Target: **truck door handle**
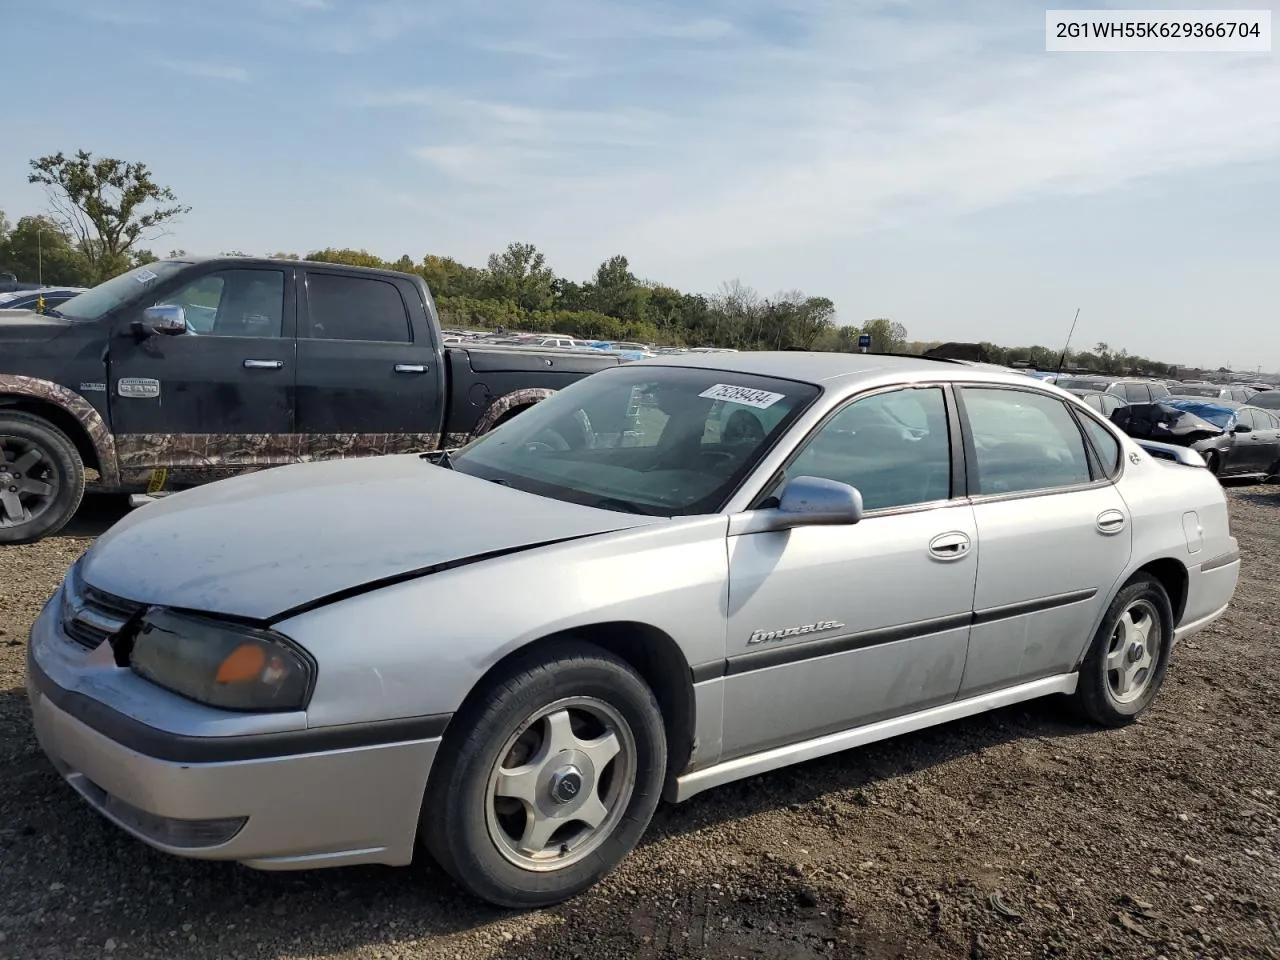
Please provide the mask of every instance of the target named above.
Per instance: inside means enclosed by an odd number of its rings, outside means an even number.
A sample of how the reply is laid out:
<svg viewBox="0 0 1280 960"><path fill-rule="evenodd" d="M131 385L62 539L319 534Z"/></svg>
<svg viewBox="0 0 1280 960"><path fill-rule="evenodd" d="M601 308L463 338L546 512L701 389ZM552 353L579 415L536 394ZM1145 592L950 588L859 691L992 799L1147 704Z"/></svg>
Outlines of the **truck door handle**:
<svg viewBox="0 0 1280 960"><path fill-rule="evenodd" d="M281 369L285 363L281 360L244 359L243 364L244 367L250 369Z"/></svg>
<svg viewBox="0 0 1280 960"><path fill-rule="evenodd" d="M400 363L395 365L394 369L396 373L415 374L425 373L427 368L425 364L416 364Z"/></svg>
<svg viewBox="0 0 1280 960"><path fill-rule="evenodd" d="M966 556L970 549L971 542L968 536L960 532L951 532L936 536L929 543L929 552L932 557L939 560L948 561L956 560Z"/></svg>
<svg viewBox="0 0 1280 960"><path fill-rule="evenodd" d="M1118 510L1111 509L1105 511L1098 515L1096 522L1097 529L1102 533L1108 535L1118 533L1124 529L1127 521L1125 515Z"/></svg>

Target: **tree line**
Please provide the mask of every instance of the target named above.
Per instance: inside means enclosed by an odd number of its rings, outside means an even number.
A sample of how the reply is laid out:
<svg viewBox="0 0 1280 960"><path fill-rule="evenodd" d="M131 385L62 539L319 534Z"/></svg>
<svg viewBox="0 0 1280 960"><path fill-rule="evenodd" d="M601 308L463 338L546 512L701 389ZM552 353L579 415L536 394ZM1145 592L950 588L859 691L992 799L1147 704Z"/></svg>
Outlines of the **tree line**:
<svg viewBox="0 0 1280 960"><path fill-rule="evenodd" d="M431 289L445 328L553 332L584 338L666 345L791 350L858 351L860 334L869 334L874 353L921 353L938 343L909 340L906 327L885 317L856 324L838 323L832 300L790 289L767 297L736 280L722 284L714 294L690 293L636 275L621 253L604 260L590 277L580 282L557 275L533 243L514 242L477 267L437 254L386 260L365 250L325 248L302 255L278 252L273 257L386 268L422 275ZM60 152L30 161L29 182L43 186L49 198L48 213L25 216L12 225L0 210L0 270L15 273L20 281L86 287L158 258L141 244L157 241L190 208L179 203L171 188L158 184L145 164L91 155L83 150L69 156ZM1061 361L1067 368L1119 374L1168 374L1168 364L1132 355L1099 342L1094 349L1064 354L1044 346L1008 347L982 343L987 360L996 363L1056 370Z"/></svg>

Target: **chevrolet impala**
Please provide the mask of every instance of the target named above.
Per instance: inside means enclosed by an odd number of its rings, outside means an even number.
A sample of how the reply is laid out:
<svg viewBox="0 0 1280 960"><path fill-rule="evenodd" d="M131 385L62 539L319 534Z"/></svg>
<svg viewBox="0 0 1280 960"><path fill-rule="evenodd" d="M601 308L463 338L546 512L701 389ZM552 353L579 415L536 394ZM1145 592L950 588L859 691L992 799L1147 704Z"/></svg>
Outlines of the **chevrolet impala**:
<svg viewBox="0 0 1280 960"><path fill-rule="evenodd" d="M38 740L61 776L101 815L162 852L280 870L364 863L406 864L423 848L471 894L511 908L552 904L585 890L613 869L641 838L660 799L674 803L740 778L1038 697L1067 697L1085 722L1113 728L1137 719L1156 698L1176 644L1221 616L1235 592L1240 559L1220 484L1193 454L1128 438L1079 400L1051 385L984 366L890 356L759 352L663 356L608 369L576 382L456 451L289 465L213 483L147 505L118 522L76 562L32 629L27 682Z"/></svg>

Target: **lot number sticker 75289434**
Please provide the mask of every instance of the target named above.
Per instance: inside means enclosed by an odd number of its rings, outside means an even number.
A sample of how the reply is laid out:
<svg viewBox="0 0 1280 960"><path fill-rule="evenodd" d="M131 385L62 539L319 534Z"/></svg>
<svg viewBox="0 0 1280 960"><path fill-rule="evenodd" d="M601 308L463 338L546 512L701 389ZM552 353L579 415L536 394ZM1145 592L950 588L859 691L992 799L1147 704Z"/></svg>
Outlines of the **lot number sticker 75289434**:
<svg viewBox="0 0 1280 960"><path fill-rule="evenodd" d="M740 386L725 384L716 384L699 394L699 397L736 403L762 409L766 409L785 397L784 394L777 393Z"/></svg>

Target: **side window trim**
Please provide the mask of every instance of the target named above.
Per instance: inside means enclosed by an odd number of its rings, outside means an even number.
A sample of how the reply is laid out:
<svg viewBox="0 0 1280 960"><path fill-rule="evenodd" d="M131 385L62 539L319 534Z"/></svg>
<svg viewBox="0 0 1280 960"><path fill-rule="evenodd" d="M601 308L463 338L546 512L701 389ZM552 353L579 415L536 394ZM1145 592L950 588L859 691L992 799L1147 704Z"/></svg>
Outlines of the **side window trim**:
<svg viewBox="0 0 1280 960"><path fill-rule="evenodd" d="M943 392L949 442L951 490L950 498L919 503L864 511L864 517L869 518L927 511L966 500L968 496L965 447L961 429L956 397L951 383L946 381L922 381L873 387L851 396L830 411L796 442L787 457L763 485L747 506L747 510L761 509L776 498L779 485L790 467L822 430L851 406L858 401L882 394L914 389L937 389Z"/></svg>
<svg viewBox="0 0 1280 960"><path fill-rule="evenodd" d="M1072 405L1067 405L1085 442L1087 454L1089 458L1091 474L1095 479L1113 483L1117 481L1123 473L1125 460L1123 445L1117 440L1119 450L1116 465L1109 473L1101 454L1097 449L1092 437L1082 424L1085 419L1090 419L1115 440L1114 434L1103 422L1102 418L1092 415L1091 411L1080 410Z"/></svg>
<svg viewBox="0 0 1280 960"><path fill-rule="evenodd" d="M1004 493L986 494L981 493L977 465L976 446L973 441L973 430L963 396L963 387L992 390L1005 390L1016 393L1034 395L1059 402L1066 408L1068 416L1072 414L1071 405L1060 398L1046 392L1018 385L978 382L956 382L955 399L960 415L960 423L964 436L968 497L970 503L983 503L1046 496L1053 496L1101 487L1113 482L1109 479L1092 479L1088 482ZM1082 428L1072 417L1072 421L1080 435L1087 459L1091 456L1092 448Z"/></svg>

